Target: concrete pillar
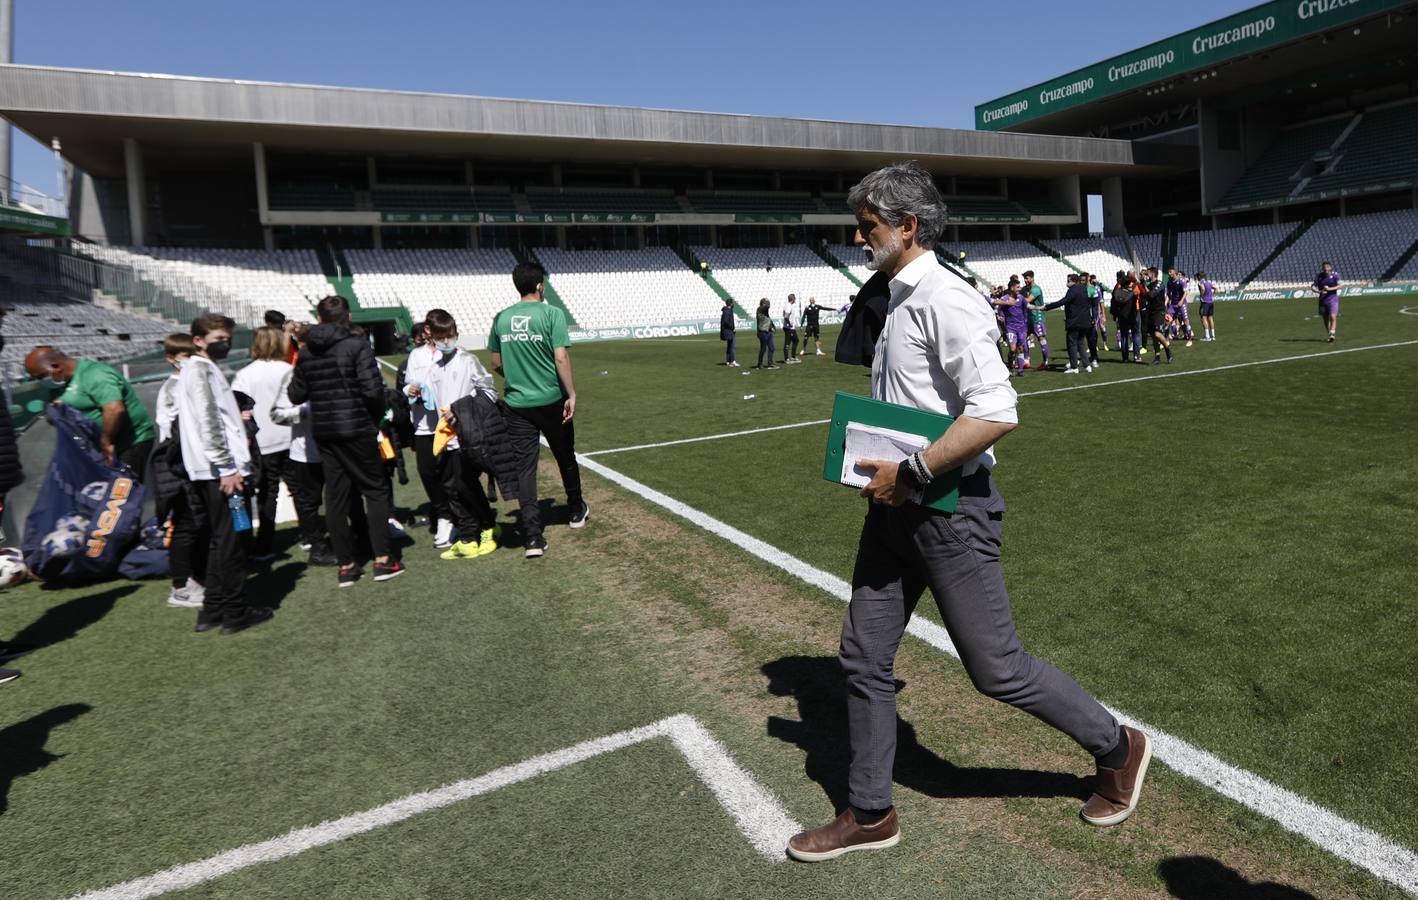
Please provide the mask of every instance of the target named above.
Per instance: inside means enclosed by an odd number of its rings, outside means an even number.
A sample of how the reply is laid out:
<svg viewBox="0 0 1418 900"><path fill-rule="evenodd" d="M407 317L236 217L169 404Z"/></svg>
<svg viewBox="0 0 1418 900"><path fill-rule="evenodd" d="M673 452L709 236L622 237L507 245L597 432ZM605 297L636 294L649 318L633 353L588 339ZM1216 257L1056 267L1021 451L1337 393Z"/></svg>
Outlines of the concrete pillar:
<svg viewBox="0 0 1418 900"><path fill-rule="evenodd" d="M0 117L0 193L8 197L12 189L12 129L8 121ZM13 0L0 0L0 63L11 63L13 59L14 33L14 19Z"/></svg>
<svg viewBox="0 0 1418 900"><path fill-rule="evenodd" d="M785 240L784 229L782 225L775 225L774 228L775 241L778 246L782 246Z"/></svg>
<svg viewBox="0 0 1418 900"><path fill-rule="evenodd" d="M125 162L125 175L129 213L130 237L131 244L136 247L146 246L146 189L144 168L141 149L137 141L126 137L123 142Z"/></svg>
<svg viewBox="0 0 1418 900"><path fill-rule="evenodd" d="M372 245L375 250L383 249L382 232L382 226L377 225L372 227L373 234L372 239Z"/></svg>
<svg viewBox="0 0 1418 900"><path fill-rule="evenodd" d="M471 226L469 229L468 248L473 249L478 249L480 245L480 229L476 226Z"/></svg>
<svg viewBox="0 0 1418 900"><path fill-rule="evenodd" d="M639 189L642 185L640 168L638 166L632 168L631 177L631 186Z"/></svg>
<svg viewBox="0 0 1418 900"><path fill-rule="evenodd" d="M378 186L377 165L373 156L366 156L366 165L368 185L369 189L372 191Z"/></svg>
<svg viewBox="0 0 1418 900"><path fill-rule="evenodd" d="M552 185L558 188L563 186L562 173L562 167L560 163L553 163L551 169Z"/></svg>
<svg viewBox="0 0 1418 900"><path fill-rule="evenodd" d="M263 239L263 244L266 251L270 252L275 250L274 232L272 227L268 225L262 227Z"/></svg>
<svg viewBox="0 0 1418 900"><path fill-rule="evenodd" d="M718 240L717 229L717 225L709 225L709 240L710 246L717 247L719 246Z"/></svg>
<svg viewBox="0 0 1418 900"><path fill-rule="evenodd" d="M475 174L474 165L472 160L465 160L465 183L470 186L475 185Z"/></svg>
<svg viewBox="0 0 1418 900"><path fill-rule="evenodd" d="M950 239L953 245L958 245L960 241L960 232L959 225L950 225Z"/></svg>
<svg viewBox="0 0 1418 900"><path fill-rule="evenodd" d="M714 190L714 181L712 169L706 169L705 174L705 188L709 190Z"/></svg>
<svg viewBox="0 0 1418 900"><path fill-rule="evenodd" d="M252 145L257 200L258 204L258 221L264 226L269 225L269 190L267 164L263 143L257 142Z"/></svg>
<svg viewBox="0 0 1418 900"><path fill-rule="evenodd" d="M777 171L772 172L771 184L772 190L781 190L782 186L781 173Z"/></svg>
<svg viewBox="0 0 1418 900"><path fill-rule="evenodd" d="M1281 211L1279 207L1275 207L1272 211L1272 224L1278 225L1281 224Z"/></svg>
<svg viewBox="0 0 1418 900"><path fill-rule="evenodd" d="M640 250L646 248L646 228L642 224L635 227L635 249Z"/></svg>
<svg viewBox="0 0 1418 900"><path fill-rule="evenodd" d="M1002 227L1003 241L1012 241L1011 226L1005 223Z"/></svg>
<svg viewBox="0 0 1418 900"><path fill-rule="evenodd" d="M557 248L563 250L567 250L566 231L566 227L562 225L555 226L555 237Z"/></svg>
<svg viewBox="0 0 1418 900"><path fill-rule="evenodd" d="M1347 198L1341 196L1339 203L1339 214L1341 218L1347 217Z"/></svg>
<svg viewBox="0 0 1418 900"><path fill-rule="evenodd" d="M1103 179L1102 185L1103 213L1104 236L1121 236L1126 231L1122 180L1121 176L1110 176Z"/></svg>

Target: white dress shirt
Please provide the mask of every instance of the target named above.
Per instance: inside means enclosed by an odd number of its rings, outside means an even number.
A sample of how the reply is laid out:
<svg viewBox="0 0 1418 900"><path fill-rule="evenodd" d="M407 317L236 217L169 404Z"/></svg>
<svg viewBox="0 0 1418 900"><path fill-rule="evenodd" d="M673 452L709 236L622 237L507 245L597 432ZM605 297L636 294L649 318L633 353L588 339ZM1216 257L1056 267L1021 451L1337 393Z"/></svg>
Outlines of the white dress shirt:
<svg viewBox="0 0 1418 900"><path fill-rule="evenodd" d="M890 282L891 293L884 325L876 345L872 368L872 398L957 417L966 416L998 423L1017 423L1017 397L997 348L999 333L994 311L983 297L962 278L941 266L929 250L907 265ZM980 465L991 469L995 462L993 445L963 467L963 475L971 475Z"/></svg>

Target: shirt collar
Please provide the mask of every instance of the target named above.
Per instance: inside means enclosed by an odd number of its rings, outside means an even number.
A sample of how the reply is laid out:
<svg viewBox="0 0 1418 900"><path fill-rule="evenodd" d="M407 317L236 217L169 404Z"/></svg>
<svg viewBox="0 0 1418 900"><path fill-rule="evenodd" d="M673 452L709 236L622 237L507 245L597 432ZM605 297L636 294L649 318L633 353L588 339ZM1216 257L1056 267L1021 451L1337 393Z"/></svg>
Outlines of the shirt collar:
<svg viewBox="0 0 1418 900"><path fill-rule="evenodd" d="M893 294L899 293L901 289L915 287L930 269L938 265L934 252L928 249L901 270L896 276L892 278L890 284Z"/></svg>

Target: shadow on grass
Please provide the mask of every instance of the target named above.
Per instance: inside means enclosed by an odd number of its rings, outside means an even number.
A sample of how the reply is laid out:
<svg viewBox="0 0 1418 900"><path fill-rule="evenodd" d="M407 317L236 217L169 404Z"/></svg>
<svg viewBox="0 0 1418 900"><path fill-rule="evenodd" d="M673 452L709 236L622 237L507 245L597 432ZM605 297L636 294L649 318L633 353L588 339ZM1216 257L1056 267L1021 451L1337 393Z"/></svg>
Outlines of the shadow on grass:
<svg viewBox="0 0 1418 900"><path fill-rule="evenodd" d="M44 750L53 729L74 720L92 709L88 704L67 704L52 709L0 730L0 746L5 749L0 755L0 816L8 810L8 793L15 779L41 770L62 757Z"/></svg>
<svg viewBox="0 0 1418 900"><path fill-rule="evenodd" d="M837 657L788 656L766 664L760 669L769 680L768 690L776 696L793 696L798 704L799 722L771 716L766 724L769 735L802 748L806 753L805 774L821 786L837 811L847 806L849 743L845 683ZM919 744L913 725L897 718L897 751L893 775L895 783L933 797L1072 797L1083 801L1090 795L1089 780L1072 774L1024 769L956 766Z"/></svg>
<svg viewBox="0 0 1418 900"><path fill-rule="evenodd" d="M112 610L118 600L139 590L137 584L127 584L87 596L77 597L46 610L36 621L25 627L0 648L0 653L6 658L14 658L61 642L77 635L80 630L101 620Z"/></svg>
<svg viewBox="0 0 1418 900"><path fill-rule="evenodd" d="M283 601L294 589L304 575L312 570L304 561L293 561L276 567L253 578L247 589L248 598L259 597L259 601L249 601L279 610ZM335 572L334 568L330 566L330 571Z"/></svg>
<svg viewBox="0 0 1418 900"><path fill-rule="evenodd" d="M1167 858L1158 864L1158 874L1166 883L1168 891L1173 897L1189 900L1285 900L1315 900L1314 895L1302 890L1273 882L1250 882L1240 874L1216 859L1197 856Z"/></svg>

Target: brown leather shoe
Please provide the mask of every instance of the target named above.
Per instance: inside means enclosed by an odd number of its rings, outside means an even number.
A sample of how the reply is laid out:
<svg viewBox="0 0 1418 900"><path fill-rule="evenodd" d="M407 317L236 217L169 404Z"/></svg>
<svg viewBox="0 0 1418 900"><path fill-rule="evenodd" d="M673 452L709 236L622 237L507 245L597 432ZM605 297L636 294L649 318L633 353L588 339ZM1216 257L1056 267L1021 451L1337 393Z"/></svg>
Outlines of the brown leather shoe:
<svg viewBox="0 0 1418 900"><path fill-rule="evenodd" d="M1123 767L1115 769L1098 766L1094 793L1081 809L1081 816L1086 822L1099 826L1117 825L1127 819L1134 813L1152 755L1151 740L1143 732L1124 726L1129 742L1128 757Z"/></svg>
<svg viewBox="0 0 1418 900"><path fill-rule="evenodd" d="M825 861L855 850L876 850L890 848L900 842L899 820L894 808L878 822L865 826L857 824L849 807L829 824L813 830L799 833L788 841L787 853L794 859L805 862Z"/></svg>

